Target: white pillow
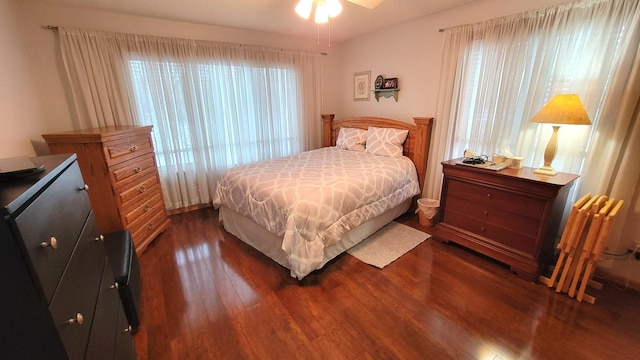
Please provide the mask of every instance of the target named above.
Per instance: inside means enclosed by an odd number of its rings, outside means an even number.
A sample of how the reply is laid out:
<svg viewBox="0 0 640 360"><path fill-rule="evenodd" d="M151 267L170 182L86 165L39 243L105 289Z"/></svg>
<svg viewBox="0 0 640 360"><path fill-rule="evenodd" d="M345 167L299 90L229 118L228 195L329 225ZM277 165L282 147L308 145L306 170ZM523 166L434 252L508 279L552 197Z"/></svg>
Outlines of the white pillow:
<svg viewBox="0 0 640 360"><path fill-rule="evenodd" d="M403 145L408 135L408 130L403 130L387 128L368 127L367 138L365 152L383 156L394 157L402 157L403 153Z"/></svg>
<svg viewBox="0 0 640 360"><path fill-rule="evenodd" d="M366 145L368 131L366 130L355 128L349 128L341 127L339 131L338 138L336 142L336 146L340 149L344 150L363 151L365 150L365 143Z"/></svg>

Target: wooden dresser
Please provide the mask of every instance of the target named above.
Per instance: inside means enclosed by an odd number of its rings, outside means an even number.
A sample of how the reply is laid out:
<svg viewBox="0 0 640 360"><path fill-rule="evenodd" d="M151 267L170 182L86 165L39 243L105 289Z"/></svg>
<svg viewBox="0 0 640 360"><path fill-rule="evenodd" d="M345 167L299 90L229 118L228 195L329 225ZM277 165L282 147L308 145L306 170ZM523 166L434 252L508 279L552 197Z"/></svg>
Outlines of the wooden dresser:
<svg viewBox="0 0 640 360"><path fill-rule="evenodd" d="M0 344L0 359L136 359L135 349L126 317L115 285L115 281L91 207L75 155L66 154L32 158L33 163L46 167L43 172L27 177L0 182L0 198L2 217L0 223L0 325L3 329Z"/></svg>
<svg viewBox="0 0 640 360"><path fill-rule="evenodd" d="M92 190L89 194L100 230L105 233L126 229L130 231L136 251L139 255L162 232L166 230L169 223L165 207L155 160L150 126L117 126L82 130L42 135L53 154L76 153L83 177Z"/></svg>
<svg viewBox="0 0 640 360"><path fill-rule="evenodd" d="M560 173L552 177L533 173L534 168L510 169L494 171L458 164L456 160L442 162L444 175L441 199L440 221L436 226L435 239L445 242L452 241L509 265L512 271L527 280L536 281L542 270L554 261L555 243L567 196L572 185L579 175Z"/></svg>

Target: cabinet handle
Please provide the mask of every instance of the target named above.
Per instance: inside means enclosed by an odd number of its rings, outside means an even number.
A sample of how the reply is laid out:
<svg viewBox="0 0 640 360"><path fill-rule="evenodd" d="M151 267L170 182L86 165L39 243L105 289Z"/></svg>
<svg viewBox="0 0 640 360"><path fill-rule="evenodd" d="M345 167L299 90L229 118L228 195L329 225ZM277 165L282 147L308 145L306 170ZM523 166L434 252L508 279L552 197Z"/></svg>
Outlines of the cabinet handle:
<svg viewBox="0 0 640 360"><path fill-rule="evenodd" d="M84 184L84 185L78 188L78 190L83 191L87 191L89 190L89 186L86 184Z"/></svg>
<svg viewBox="0 0 640 360"><path fill-rule="evenodd" d="M130 152L133 152L137 150L138 148L138 146L134 144L130 145L128 149L129 149Z"/></svg>
<svg viewBox="0 0 640 360"><path fill-rule="evenodd" d="M144 213L145 212L148 212L150 210L150 206L147 204L145 204L143 208Z"/></svg>
<svg viewBox="0 0 640 360"><path fill-rule="evenodd" d="M140 166L135 166L137 167L133 167L135 168L133 169L135 173L140 173L142 171L142 167Z"/></svg>
<svg viewBox="0 0 640 360"><path fill-rule="evenodd" d="M93 240L97 241L104 241L104 236L102 235L100 235Z"/></svg>
<svg viewBox="0 0 640 360"><path fill-rule="evenodd" d="M43 248L50 247L53 249L57 249L58 245L57 240L56 238L52 236L49 241L50 242L43 242L39 245Z"/></svg>
<svg viewBox="0 0 640 360"><path fill-rule="evenodd" d="M83 315L81 313L77 313L75 317L70 319L66 321L66 323L71 325L75 323L79 324L77 325L82 325L84 321Z"/></svg>
<svg viewBox="0 0 640 360"><path fill-rule="evenodd" d="M140 186L138 190L140 194L141 193L144 193L146 191L146 187L144 186Z"/></svg>

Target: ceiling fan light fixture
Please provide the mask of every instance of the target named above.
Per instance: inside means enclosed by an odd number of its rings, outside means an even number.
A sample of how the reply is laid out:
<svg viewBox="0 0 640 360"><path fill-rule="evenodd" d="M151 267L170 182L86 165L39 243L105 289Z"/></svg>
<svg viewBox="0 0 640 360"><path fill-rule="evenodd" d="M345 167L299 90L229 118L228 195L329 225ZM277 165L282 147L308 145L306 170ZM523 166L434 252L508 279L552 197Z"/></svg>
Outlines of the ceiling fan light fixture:
<svg viewBox="0 0 640 360"><path fill-rule="evenodd" d="M328 22L329 18L329 14L327 6L324 2L317 2L316 4L315 17L315 23L321 24L326 23Z"/></svg>
<svg viewBox="0 0 640 360"><path fill-rule="evenodd" d="M343 8L339 0L326 0L326 7L328 12L328 16L332 18L337 16L338 15L342 12Z"/></svg>
<svg viewBox="0 0 640 360"><path fill-rule="evenodd" d="M295 9L295 12L300 16L305 19L309 19L309 18L311 14L313 4L313 0L300 0Z"/></svg>

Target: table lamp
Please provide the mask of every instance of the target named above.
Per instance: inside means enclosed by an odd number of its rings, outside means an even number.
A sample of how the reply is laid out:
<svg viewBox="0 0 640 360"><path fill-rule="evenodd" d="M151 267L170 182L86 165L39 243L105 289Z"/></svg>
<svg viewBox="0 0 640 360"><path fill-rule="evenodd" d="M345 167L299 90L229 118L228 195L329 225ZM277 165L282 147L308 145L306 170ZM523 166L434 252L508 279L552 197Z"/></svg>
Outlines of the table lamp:
<svg viewBox="0 0 640 360"><path fill-rule="evenodd" d="M551 164L555 157L557 146L557 136L560 125L591 125L591 122L582 102L577 94L560 94L553 97L530 121L531 122L556 124L553 127L553 133L545 150L544 155L544 165L534 171L534 173L552 176L558 173L552 168Z"/></svg>

